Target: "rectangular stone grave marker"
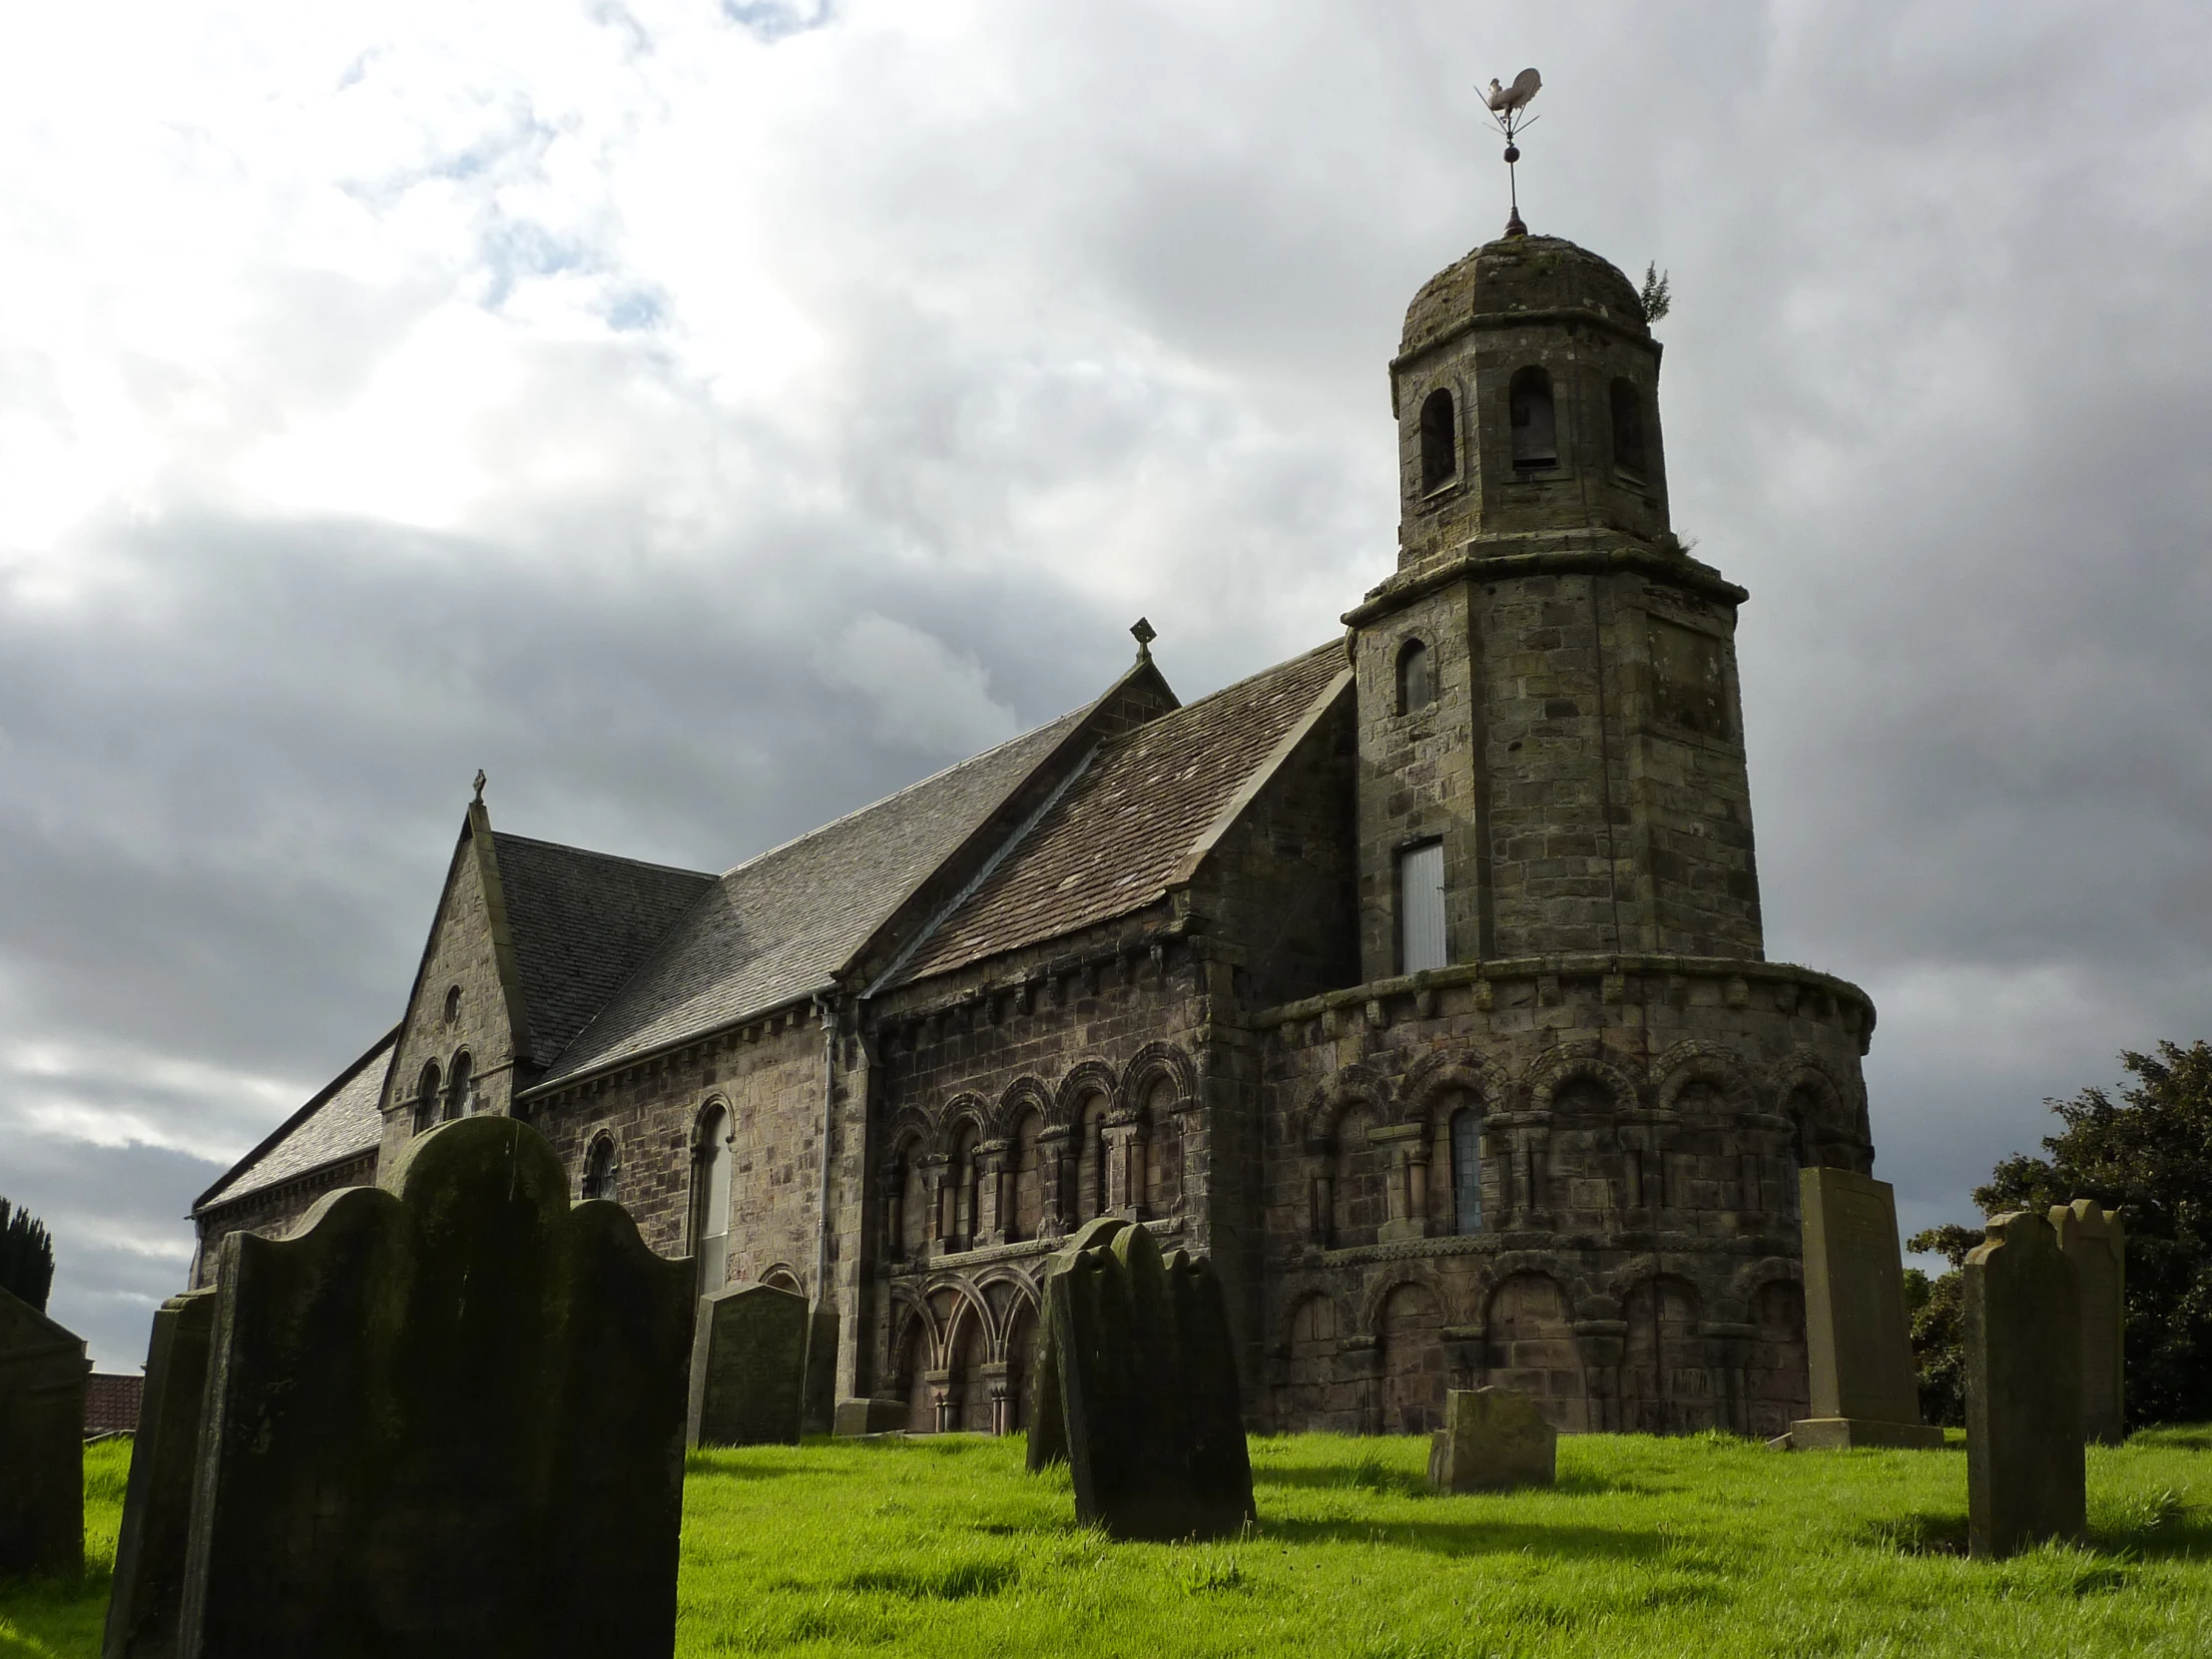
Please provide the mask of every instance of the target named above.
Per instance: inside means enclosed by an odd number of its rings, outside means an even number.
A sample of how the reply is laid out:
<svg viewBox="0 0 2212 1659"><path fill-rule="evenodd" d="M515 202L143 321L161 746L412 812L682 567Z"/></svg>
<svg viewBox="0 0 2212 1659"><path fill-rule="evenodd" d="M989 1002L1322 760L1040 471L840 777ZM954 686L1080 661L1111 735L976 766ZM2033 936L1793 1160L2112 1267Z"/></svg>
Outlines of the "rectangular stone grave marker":
<svg viewBox="0 0 2212 1659"><path fill-rule="evenodd" d="M865 1397L849 1397L837 1402L832 1430L837 1436L854 1437L905 1429L908 1423L911 1409L906 1400Z"/></svg>
<svg viewBox="0 0 2212 1659"><path fill-rule="evenodd" d="M1500 1490L1526 1485L1553 1485L1556 1477L1556 1430L1544 1417L1534 1397L1509 1389L1487 1387L1471 1390L1447 1390L1444 1427L1432 1433L1428 1478L1438 1491L1452 1493Z"/></svg>
<svg viewBox="0 0 2212 1659"><path fill-rule="evenodd" d="M2019 1211L1987 1222L1987 1241L1967 1256L1963 1272L1970 1555L1999 1558L2048 1539L2079 1539L2085 1535L2085 1465L2081 1418L2081 1317L2074 1273L2045 1215Z"/></svg>
<svg viewBox="0 0 2212 1659"><path fill-rule="evenodd" d="M1252 1479L1226 1303L1210 1265L1179 1250L1163 1260L1148 1230L1108 1216L1087 1224L1047 1268L1034 1391L1036 1405L1028 1452L1032 1470L1064 1457L1071 1466L1079 1522L1102 1525L1117 1537L1167 1539L1219 1536L1236 1532L1254 1518Z"/></svg>
<svg viewBox="0 0 2212 1659"><path fill-rule="evenodd" d="M134 1445L102 1652L104 1659L171 1659L176 1656L193 1483L196 1470L217 1294L212 1288L169 1299L156 1313L152 1328L140 1424Z"/></svg>
<svg viewBox="0 0 2212 1659"><path fill-rule="evenodd" d="M1800 1183L1811 1415L1791 1424L1789 1442L1800 1449L1872 1446L1940 1448L1941 1429L1922 1422L1903 1293L1903 1268L1891 1186L1847 1170L1817 1167L1800 1170Z"/></svg>
<svg viewBox="0 0 2212 1659"><path fill-rule="evenodd" d="M800 1442L810 1321L807 1298L775 1286L752 1284L706 1296L700 1304L691 1365L687 1443L694 1446Z"/></svg>
<svg viewBox="0 0 2212 1659"><path fill-rule="evenodd" d="M2124 1439L2124 1231L2121 1212L2105 1212L2095 1200L2077 1199L2067 1206L2053 1206L2048 1213L2062 1253L2073 1266L2082 1320L2082 1425L2086 1439L2115 1445Z"/></svg>
<svg viewBox="0 0 2212 1659"><path fill-rule="evenodd" d="M84 1341L10 1293L0 1289L0 1577L38 1572L79 1573L83 1565L83 1431L85 1379L90 1369Z"/></svg>
<svg viewBox="0 0 2212 1659"><path fill-rule="evenodd" d="M150 1414L162 1419L127 1492L124 1539L139 1538L140 1559L118 1577L130 1600L109 1626L110 1655L164 1652L186 1659L363 1659L401 1653L426 1659L564 1654L664 1659L673 1651L686 1382L693 1314L691 1264L656 1258L621 1207L601 1200L569 1206L566 1173L541 1135L509 1118L482 1115L442 1126L413 1140L379 1185L328 1194L283 1241L234 1233L221 1247L192 1468L180 1476L171 1414L185 1412L195 1299L180 1298ZM159 1646L160 1569L180 1483L190 1491L172 1644Z"/></svg>

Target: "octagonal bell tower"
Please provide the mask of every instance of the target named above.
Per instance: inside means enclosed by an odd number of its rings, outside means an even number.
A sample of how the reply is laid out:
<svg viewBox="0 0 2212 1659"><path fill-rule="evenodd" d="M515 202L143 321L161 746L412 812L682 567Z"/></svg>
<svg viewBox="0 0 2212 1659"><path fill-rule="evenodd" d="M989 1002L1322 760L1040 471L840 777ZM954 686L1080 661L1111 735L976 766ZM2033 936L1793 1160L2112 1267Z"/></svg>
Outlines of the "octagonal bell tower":
<svg viewBox="0 0 2212 1659"><path fill-rule="evenodd" d="M1670 528L1658 392L1660 357L1634 286L1611 264L1561 239L1513 235L1476 250L1426 282L1412 301L1389 379L1398 432L1401 505L1397 570L1345 619L1356 631L1363 741L1361 900L1364 974L1371 979L1452 963L1567 952L1664 953L1759 958L1762 941L1733 638L1742 590L1685 554Z"/></svg>

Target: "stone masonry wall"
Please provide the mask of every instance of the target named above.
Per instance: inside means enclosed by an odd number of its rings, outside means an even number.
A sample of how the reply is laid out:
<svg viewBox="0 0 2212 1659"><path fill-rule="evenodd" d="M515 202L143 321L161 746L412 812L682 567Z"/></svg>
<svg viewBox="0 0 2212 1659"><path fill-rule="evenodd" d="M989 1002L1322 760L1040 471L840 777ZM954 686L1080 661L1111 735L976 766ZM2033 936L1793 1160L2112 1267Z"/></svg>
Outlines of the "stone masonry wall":
<svg viewBox="0 0 2212 1659"><path fill-rule="evenodd" d="M1264 1419L1274 1427L1397 1433L1435 1425L1445 1387L1502 1384L1536 1393L1559 1428L1779 1432L1807 1403L1795 1172L1802 1161L1867 1169L1872 1162L1860 1065L1874 1010L1856 988L1801 968L1679 956L1498 962L1356 988L1264 1015L1267 1130ZM1453 1120L1469 1113L1475 1165L1455 1170Z"/></svg>

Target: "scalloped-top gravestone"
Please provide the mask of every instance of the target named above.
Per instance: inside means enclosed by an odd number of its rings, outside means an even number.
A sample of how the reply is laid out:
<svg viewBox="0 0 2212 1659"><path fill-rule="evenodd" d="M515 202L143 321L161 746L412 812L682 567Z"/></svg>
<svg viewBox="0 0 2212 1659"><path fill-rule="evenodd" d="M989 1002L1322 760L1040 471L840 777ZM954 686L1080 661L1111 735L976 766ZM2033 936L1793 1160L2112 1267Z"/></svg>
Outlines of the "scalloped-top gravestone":
<svg viewBox="0 0 2212 1659"><path fill-rule="evenodd" d="M1116 1537L1170 1539L1234 1534L1254 1518L1253 1484L1225 1299L1209 1263L1179 1250L1164 1258L1146 1228L1107 1216L1086 1224L1054 1259L1046 1272L1028 1459L1032 1472L1062 1458L1071 1465L1078 1521L1102 1526Z"/></svg>
<svg viewBox="0 0 2212 1659"><path fill-rule="evenodd" d="M2002 1557L2047 1540L2078 1540L2085 1535L2085 1466L2081 1411L2081 1318L2073 1268L2059 1247L2057 1234L2044 1214L2020 1212L1989 1219L1986 1242L1966 1256L1963 1272L1969 1553L1977 1557Z"/></svg>
<svg viewBox="0 0 2212 1659"><path fill-rule="evenodd" d="M175 1458L187 1436L158 1431L180 1413L198 1418L189 1483L155 1461L133 1469L123 1530L141 1554L118 1578L107 1651L201 1659L524 1658L664 1659L673 1651L687 1370L694 1307L689 1264L655 1257L620 1206L599 1200L570 1207L565 1170L541 1135L512 1119L488 1115L447 1124L414 1140L376 1187L331 1193L282 1241L233 1233L223 1243L197 1410L190 1407L191 1298L154 1351L149 1395L164 1404L141 1456ZM169 1621L133 1597L174 1580L176 1609ZM189 1484L185 1526L154 1511ZM182 1563L160 1558L182 1534Z"/></svg>
<svg viewBox="0 0 2212 1659"><path fill-rule="evenodd" d="M2081 1317L2082 1393L2081 1410L2083 1433L2088 1440L2114 1445L2124 1440L2124 1229L2121 1211L2105 1212L2094 1199L2075 1199L2070 1205L2053 1207L2047 1212L2061 1251L2073 1266Z"/></svg>
<svg viewBox="0 0 2212 1659"><path fill-rule="evenodd" d="M90 1369L84 1341L9 1292L0 1289L0 1576L45 1572L78 1573L83 1567L83 1434L85 1379Z"/></svg>

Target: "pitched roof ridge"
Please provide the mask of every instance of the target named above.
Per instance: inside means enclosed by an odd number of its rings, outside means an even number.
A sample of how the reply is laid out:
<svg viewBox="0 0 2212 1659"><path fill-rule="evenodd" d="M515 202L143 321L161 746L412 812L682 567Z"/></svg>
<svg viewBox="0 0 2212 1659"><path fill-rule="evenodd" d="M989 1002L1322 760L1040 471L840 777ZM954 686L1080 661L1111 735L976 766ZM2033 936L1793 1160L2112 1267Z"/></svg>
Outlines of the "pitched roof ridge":
<svg viewBox="0 0 2212 1659"><path fill-rule="evenodd" d="M889 805L924 788L984 762L1013 745L1030 741L1052 728L1077 722L1097 705L1095 701L1007 739L998 744L790 838L724 869L716 879L725 879Z"/></svg>
<svg viewBox="0 0 2212 1659"><path fill-rule="evenodd" d="M1106 749L1116 748L1141 735L1152 734L1177 722L1183 717L1193 715L1241 690L1297 667L1327 652L1343 652L1343 640L1339 638L1290 656L1152 719L1108 741Z"/></svg>
<svg viewBox="0 0 2212 1659"><path fill-rule="evenodd" d="M197 1214L212 1199L296 1130L356 1078L374 1060L395 1048L405 1023L403 1018L256 1145L236 1161L190 1205L190 1213Z"/></svg>
<svg viewBox="0 0 2212 1659"><path fill-rule="evenodd" d="M611 863L619 863L642 869L693 876L710 881L717 878L715 872L698 870L658 862L518 833L493 828L491 833L495 842L513 842L573 853Z"/></svg>

